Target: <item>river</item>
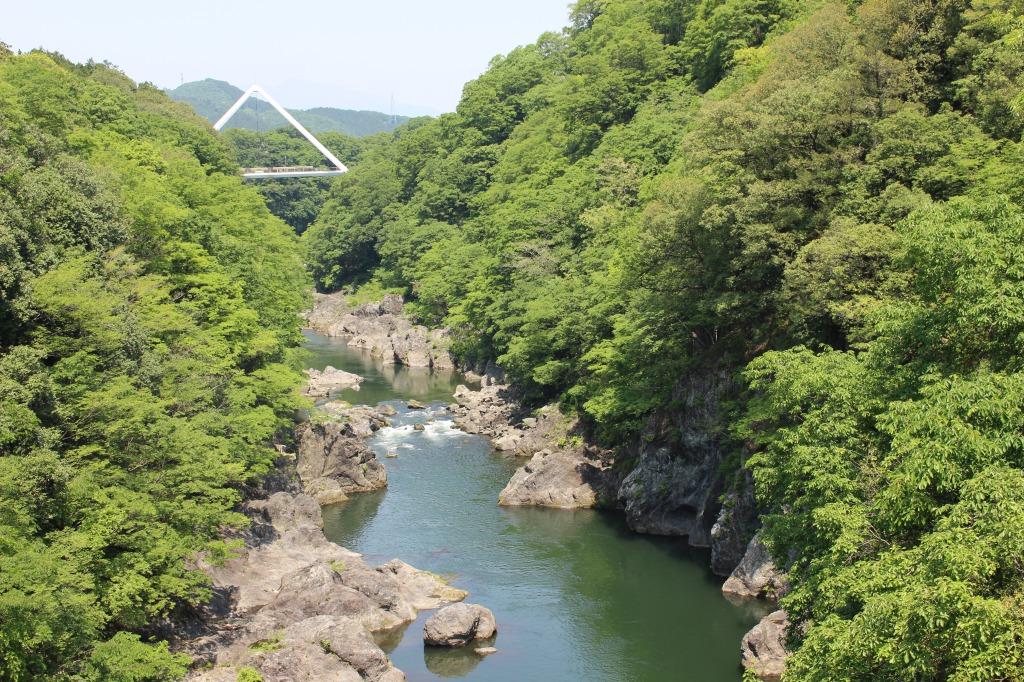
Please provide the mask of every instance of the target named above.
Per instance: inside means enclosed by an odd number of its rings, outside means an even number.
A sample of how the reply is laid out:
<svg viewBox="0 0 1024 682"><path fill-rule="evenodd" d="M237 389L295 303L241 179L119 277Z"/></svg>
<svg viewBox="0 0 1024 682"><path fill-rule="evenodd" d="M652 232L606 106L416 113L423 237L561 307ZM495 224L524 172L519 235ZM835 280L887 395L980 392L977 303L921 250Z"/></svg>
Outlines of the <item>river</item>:
<svg viewBox="0 0 1024 682"><path fill-rule="evenodd" d="M382 636L379 643L412 682L451 677L492 681L642 681L733 682L740 679L739 640L766 610L758 604L734 606L720 593L721 580L709 573L707 553L687 548L683 540L630 533L618 512L499 507L496 500L518 463L494 451L486 439L456 430L444 409L460 377L382 364L341 342L306 331L311 366L321 369L328 364L366 377L361 389L336 396L353 403L388 403L398 410L391 427L380 430L369 443L388 469L388 489L354 496L349 501L324 509L325 532L331 540L360 553L372 564L398 557L411 565L450 577L453 585L470 591L468 602L482 604L493 610L498 624L497 653L482 659L469 648L452 651L423 647L422 625L431 612L425 612L405 629ZM412 398L431 404L429 410L408 410L405 401ZM413 430L416 422L425 423L424 431Z"/></svg>

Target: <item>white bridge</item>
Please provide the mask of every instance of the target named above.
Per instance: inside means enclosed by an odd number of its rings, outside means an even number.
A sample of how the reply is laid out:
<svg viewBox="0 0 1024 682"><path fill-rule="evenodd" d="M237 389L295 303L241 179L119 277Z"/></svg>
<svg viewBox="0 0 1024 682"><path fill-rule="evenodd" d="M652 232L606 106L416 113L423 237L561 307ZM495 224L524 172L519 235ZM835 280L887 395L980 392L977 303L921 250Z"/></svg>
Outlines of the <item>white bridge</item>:
<svg viewBox="0 0 1024 682"><path fill-rule="evenodd" d="M347 172L348 168L284 108L259 85L251 85L212 127L219 132L223 127L238 111L249 98L255 95L264 99L332 164L334 168L317 168L310 166L295 166L252 168L243 168L243 177L255 179L272 178L320 177L340 175Z"/></svg>

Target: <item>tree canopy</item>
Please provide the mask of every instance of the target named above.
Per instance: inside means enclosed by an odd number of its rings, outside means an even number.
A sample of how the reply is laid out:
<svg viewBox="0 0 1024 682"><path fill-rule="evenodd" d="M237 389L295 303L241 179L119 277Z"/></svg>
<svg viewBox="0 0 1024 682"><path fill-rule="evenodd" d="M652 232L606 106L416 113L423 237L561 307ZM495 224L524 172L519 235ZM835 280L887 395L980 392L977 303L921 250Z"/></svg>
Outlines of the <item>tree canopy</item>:
<svg viewBox="0 0 1024 682"><path fill-rule="evenodd" d="M244 522L236 510L242 488L266 473L274 461L273 438L286 435L299 399L295 389L300 379L294 355L307 283L296 238L286 225L271 215L259 194L242 183L230 149L195 115L151 86L134 84L116 70L99 64L73 65L57 55L35 52L17 56L0 53L0 678L7 680L121 680L139 682L180 679L189 662L152 638L158 621L209 598L208 578L192 567L200 552L213 562L230 550L218 531Z"/></svg>
<svg viewBox="0 0 1024 682"><path fill-rule="evenodd" d="M708 366L731 367L748 388L730 408L733 459L751 469L766 518L765 539L795 586L783 603L795 621L788 680L984 680L1024 678L1020 633L1024 597L1020 396L1021 231L1024 111L1024 32L1019 1L869 0L845 3L760 0L585 0L574 5L569 27L495 59L486 73L466 86L456 113L400 127L388 144L366 151L358 168L335 184L321 214L304 236L316 284L325 290L365 285L403 289L420 319L452 328L454 350L466 360L496 359L534 402L555 399L581 415L607 444L626 443L653 412L673 408L673 390L689 373Z"/></svg>

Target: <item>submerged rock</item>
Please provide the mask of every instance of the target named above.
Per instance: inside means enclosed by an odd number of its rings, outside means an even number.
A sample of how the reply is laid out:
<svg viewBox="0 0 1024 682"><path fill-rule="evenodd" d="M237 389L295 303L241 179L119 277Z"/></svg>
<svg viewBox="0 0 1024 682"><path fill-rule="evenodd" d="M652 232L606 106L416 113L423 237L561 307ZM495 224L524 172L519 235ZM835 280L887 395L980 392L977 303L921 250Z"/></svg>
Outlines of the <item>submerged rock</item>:
<svg viewBox="0 0 1024 682"><path fill-rule="evenodd" d="M330 504L354 492L366 492L387 486L386 471L373 452L363 441L358 438L350 425L330 422L322 424L308 423L300 425L295 432L299 443L296 461L296 470L306 492L323 504Z"/></svg>
<svg viewBox="0 0 1024 682"><path fill-rule="evenodd" d="M782 610L778 610L765 617L743 637L741 649L743 667L754 673L762 682L779 682L785 670L785 660L788 654L785 648L786 631L789 625L787 614Z"/></svg>
<svg viewBox="0 0 1024 682"><path fill-rule="evenodd" d="M454 647L463 646L471 641L489 639L497 632L496 623L492 612L483 606L472 604L458 603L443 608L429 618L424 625L424 641L427 645Z"/></svg>

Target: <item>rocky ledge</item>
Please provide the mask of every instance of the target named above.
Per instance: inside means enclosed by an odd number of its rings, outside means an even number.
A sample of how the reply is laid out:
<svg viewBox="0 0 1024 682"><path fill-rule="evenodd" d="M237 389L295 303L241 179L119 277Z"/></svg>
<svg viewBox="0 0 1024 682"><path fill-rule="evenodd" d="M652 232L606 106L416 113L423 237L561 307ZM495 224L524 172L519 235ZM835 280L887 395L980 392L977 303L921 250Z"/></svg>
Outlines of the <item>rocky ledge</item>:
<svg viewBox="0 0 1024 682"><path fill-rule="evenodd" d="M778 610L765 617L744 636L741 647L742 665L763 682L780 682L786 667L785 662L788 655L785 644L789 623L786 611Z"/></svg>
<svg viewBox="0 0 1024 682"><path fill-rule="evenodd" d="M485 379L485 384L476 392L460 384L454 395L456 402L449 407L455 425L465 431L490 437L496 449L518 456L532 457L527 463L518 469L499 495L499 504L507 506L539 506L572 509L608 505L613 499L616 480L609 452L584 445L576 422L565 418L554 404L547 406L526 417L506 386L489 382Z"/></svg>
<svg viewBox="0 0 1024 682"><path fill-rule="evenodd" d="M386 470L370 447L362 440L364 429L371 430L373 424L379 423L377 418L364 410L345 413L361 421L330 421L322 423L308 422L301 425L295 430L299 448L296 459L296 470L304 492L321 504L330 504L345 500L350 493L367 492L387 486ZM363 426L362 418L367 425Z"/></svg>
<svg viewBox="0 0 1024 682"><path fill-rule="evenodd" d="M784 574L777 569L766 548L760 540L760 533L757 533L750 541L742 559L722 586L722 591L726 596L745 599L764 599L776 601L784 595L788 588Z"/></svg>
<svg viewBox="0 0 1024 682"><path fill-rule="evenodd" d="M201 564L211 578L215 592L226 596L228 603L218 618L209 620L206 633L184 645L201 663L187 679L197 682L234 682L245 668L258 673L265 682L325 679L380 682L395 682L405 679L375 642L372 633L391 629L414 620L418 611L465 599L466 593L445 584L440 578L396 560L377 567L368 566L359 555L328 541L323 533L319 504L308 495L278 492L266 499L247 503L242 509L254 520L250 529L242 535L244 547L239 555L220 566Z"/></svg>
<svg viewBox="0 0 1024 682"><path fill-rule="evenodd" d="M449 341L447 330L431 329L412 323L403 316L404 303L401 296L389 295L379 302L366 304L353 308L348 305L343 293L314 294L314 307L306 316L308 327L329 336L345 338L350 346L369 350L372 356L381 359L383 363L447 370L454 369L455 363L448 349Z"/></svg>
<svg viewBox="0 0 1024 682"><path fill-rule="evenodd" d="M316 398L327 397L334 392L353 389L358 391L364 378L356 374L337 369L328 365L323 371L312 369L305 370L308 377L307 383L302 393L307 396Z"/></svg>

